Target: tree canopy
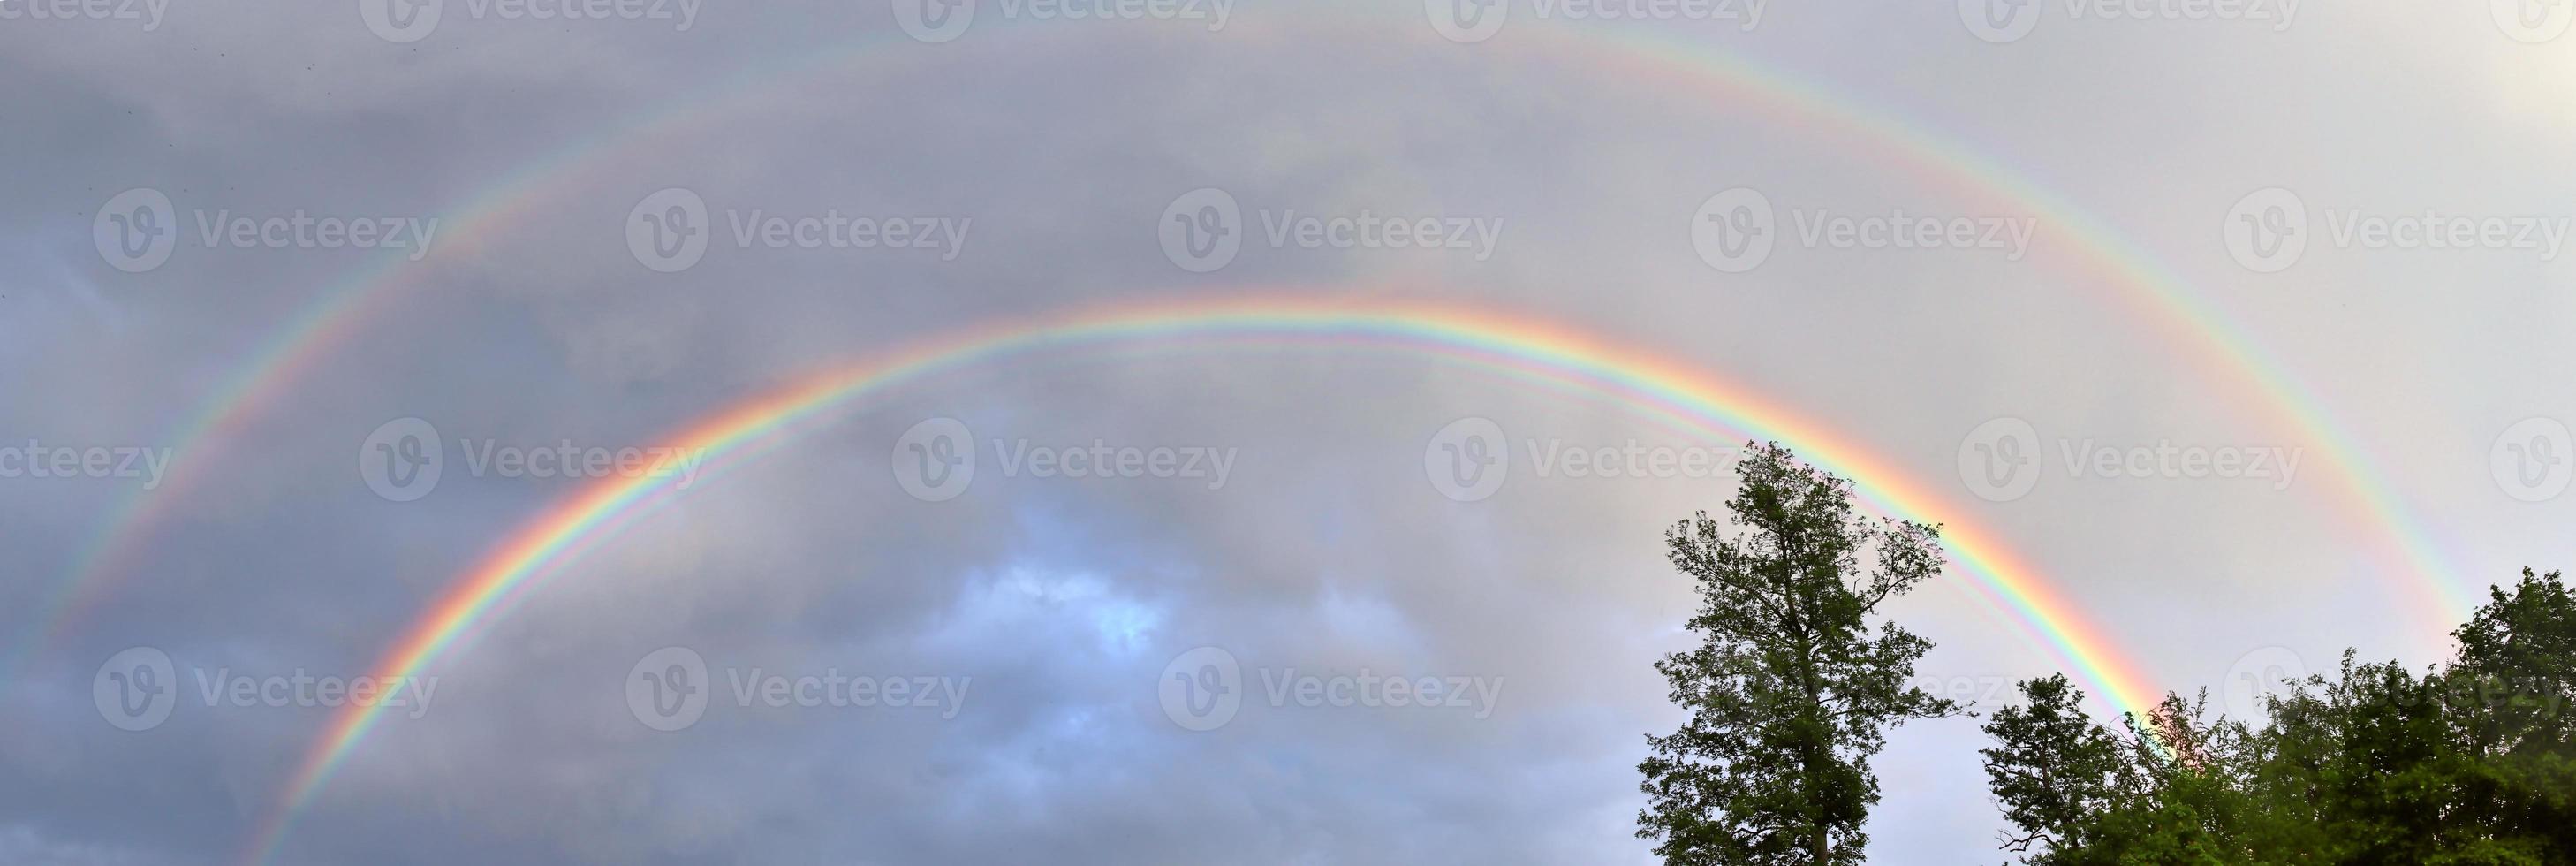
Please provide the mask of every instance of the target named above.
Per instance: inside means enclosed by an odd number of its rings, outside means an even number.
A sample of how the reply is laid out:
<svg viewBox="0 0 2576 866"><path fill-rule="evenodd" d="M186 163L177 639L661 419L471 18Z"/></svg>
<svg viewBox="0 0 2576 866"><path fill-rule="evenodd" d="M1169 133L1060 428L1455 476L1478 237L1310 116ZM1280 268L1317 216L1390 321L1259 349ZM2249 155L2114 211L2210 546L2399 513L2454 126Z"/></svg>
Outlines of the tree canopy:
<svg viewBox="0 0 2576 866"><path fill-rule="evenodd" d="M2207 719L2205 704L2170 695L2143 718L2125 716L2117 732L2095 723L2077 709L2084 696L2060 676L2021 683L2025 704L1997 711L1983 726L1996 743L1983 751L1990 789L2015 830L2002 846L2033 866L2109 864L2429 864L2493 866L2576 863L2576 741L2571 741L2570 700L2576 697L2576 600L2556 572L2542 577L2526 569L2511 590L2491 587L2489 600L2455 633L2457 659L2416 672L2394 662L2362 663L2348 650L2335 676L2288 681L2284 692L2265 699L2262 719Z"/></svg>

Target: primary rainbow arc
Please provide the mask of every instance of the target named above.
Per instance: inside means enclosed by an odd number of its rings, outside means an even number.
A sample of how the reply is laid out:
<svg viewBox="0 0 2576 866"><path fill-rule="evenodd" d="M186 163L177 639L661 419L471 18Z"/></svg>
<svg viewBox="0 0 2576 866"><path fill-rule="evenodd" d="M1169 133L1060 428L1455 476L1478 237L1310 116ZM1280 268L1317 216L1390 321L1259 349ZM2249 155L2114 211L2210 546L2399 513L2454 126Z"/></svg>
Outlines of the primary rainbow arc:
<svg viewBox="0 0 2576 866"><path fill-rule="evenodd" d="M1280 296L1149 305L975 329L813 376L707 416L664 444L707 451L710 469L703 479L830 416L850 402L936 372L1003 362L1051 351L1166 342L1365 341L1396 345L1428 354L1587 383L1592 388L1749 435L1787 443L1815 465L1850 479L1871 506L1901 518L1946 524L1942 542L1968 574L2116 709L2136 712L2152 702L2142 678L2037 572L1986 531L1945 506L1946 497L1860 446L1750 391L1692 368L1540 321L1432 304ZM409 627L372 670L382 676L418 675L540 578L559 572L604 536L676 493L667 479L639 477L600 481L516 529ZM266 862L283 840L295 815L370 730L378 710L354 706L341 710L299 766L277 808L256 833L248 862Z"/></svg>

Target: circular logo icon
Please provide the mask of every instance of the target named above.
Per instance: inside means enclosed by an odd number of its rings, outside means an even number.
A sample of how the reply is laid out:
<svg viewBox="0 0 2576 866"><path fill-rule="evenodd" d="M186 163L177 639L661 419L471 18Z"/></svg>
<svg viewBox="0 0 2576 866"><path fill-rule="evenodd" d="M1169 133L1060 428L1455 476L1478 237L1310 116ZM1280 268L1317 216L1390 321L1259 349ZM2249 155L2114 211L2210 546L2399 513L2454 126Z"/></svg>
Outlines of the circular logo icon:
<svg viewBox="0 0 2576 866"><path fill-rule="evenodd" d="M1225 190L1211 187L1195 190L1178 197L1166 208L1158 225L1158 232L1162 248L1168 259L1181 268L1192 273L1208 273L1223 268L1235 258L1242 244L1242 214L1237 200Z"/></svg>
<svg viewBox="0 0 2576 866"><path fill-rule="evenodd" d="M1776 236L1774 209L1765 195L1751 188L1739 187L1723 191L1707 199L1692 217L1691 239L1700 258L1711 267L1725 273L1745 273L1761 265L1772 252Z"/></svg>
<svg viewBox="0 0 2576 866"><path fill-rule="evenodd" d="M897 440L890 456L891 469L897 482L909 495L926 502L946 501L963 493L971 483L975 472L974 439L964 422L943 417L926 420L911 427Z"/></svg>
<svg viewBox="0 0 2576 866"><path fill-rule="evenodd" d="M2572 475L2576 475L2576 448L2571 448L2570 428L2554 418L2534 417L2515 423L2498 436L2491 448L2490 460L2493 476L2501 489L2515 499L2526 502L2540 502L2556 498L2568 488Z"/></svg>
<svg viewBox="0 0 2576 866"><path fill-rule="evenodd" d="M109 199L94 218L93 231L96 248L106 262L120 271L138 273L156 269L168 259L175 247L179 232L174 204L165 194L150 188L128 189Z"/></svg>
<svg viewBox="0 0 2576 866"><path fill-rule="evenodd" d="M892 0L893 11L898 24L911 38L924 43L936 44L952 41L962 36L972 24L976 11L975 0Z"/></svg>
<svg viewBox="0 0 2576 866"><path fill-rule="evenodd" d="M1238 713L1242 700L1242 674L1237 658L1222 647L1202 646L1177 655L1164 669L1157 686L1161 704L1168 718L1185 730L1205 732L1224 726Z"/></svg>
<svg viewBox="0 0 2576 866"><path fill-rule="evenodd" d="M358 0L359 11L368 28L381 39L398 44L415 42L428 36L437 26L443 12L444 0Z"/></svg>
<svg viewBox="0 0 2576 866"><path fill-rule="evenodd" d="M2029 34L2039 21L2041 0L1958 0L1958 10L1961 19L1971 33L1985 41L1998 44L2014 42Z"/></svg>
<svg viewBox="0 0 2576 866"><path fill-rule="evenodd" d="M1966 487L1977 496L1988 501L2001 502L2016 500L2028 494L2039 480L2041 449L2038 433L2032 424L2017 417L2003 417L1990 420L1973 429L1960 443L1957 454L1959 474Z"/></svg>
<svg viewBox="0 0 2576 866"><path fill-rule="evenodd" d="M1507 478L1509 467L1509 445L1503 430L1496 422L1480 417L1469 417L1454 421L1440 429L1427 444L1423 455L1426 475L1434 488L1453 501L1470 502L1486 499L1498 491Z"/></svg>
<svg viewBox="0 0 2576 866"><path fill-rule="evenodd" d="M1482 42L1495 36L1505 24L1509 10L1509 0L1424 0L1427 17L1432 27L1443 37L1457 43L1468 44Z"/></svg>
<svg viewBox="0 0 2576 866"><path fill-rule="evenodd" d="M358 464L362 480L380 497L393 502L410 502L428 495L439 483L443 466L443 441L433 425L423 419L412 417L390 421L377 428L364 440L358 455Z"/></svg>
<svg viewBox="0 0 2576 866"><path fill-rule="evenodd" d="M2229 670L2223 685L2222 703L2227 713L2236 720L2253 720L2268 717L2267 698L2289 695L2293 690L2289 684L2304 679L2307 673L2303 660L2295 651L2284 647L2274 646L2255 650L2241 657Z"/></svg>
<svg viewBox="0 0 2576 866"><path fill-rule="evenodd" d="M2534 44L2555 40L2569 29L2571 20L2576 20L2576 0L2491 0L2490 6L2495 22L2506 35L2520 42Z"/></svg>
<svg viewBox="0 0 2576 866"><path fill-rule="evenodd" d="M674 646L652 651L632 666L625 682L627 705L637 720L655 731L674 732L691 727L701 718L707 707L711 685L706 664L699 654L687 647Z"/></svg>
<svg viewBox="0 0 2576 866"><path fill-rule="evenodd" d="M2250 193L2239 200L2227 213L2223 233L2229 251L2239 264L2256 273L2277 273L2294 265L2302 255L2308 243L2307 227L2308 214L2303 202L2296 194L2286 188L2272 187Z"/></svg>
<svg viewBox="0 0 2576 866"><path fill-rule="evenodd" d="M626 225L626 236L630 251L645 268L662 273L674 273L693 267L705 253L711 232L707 205L699 195L688 189L675 187L661 190L646 197L631 210Z"/></svg>
<svg viewBox="0 0 2576 866"><path fill-rule="evenodd" d="M93 680L93 697L100 714L112 726L128 731L142 731L156 727L166 721L176 704L180 686L173 663L166 653L152 647L133 647L111 656L97 671Z"/></svg>

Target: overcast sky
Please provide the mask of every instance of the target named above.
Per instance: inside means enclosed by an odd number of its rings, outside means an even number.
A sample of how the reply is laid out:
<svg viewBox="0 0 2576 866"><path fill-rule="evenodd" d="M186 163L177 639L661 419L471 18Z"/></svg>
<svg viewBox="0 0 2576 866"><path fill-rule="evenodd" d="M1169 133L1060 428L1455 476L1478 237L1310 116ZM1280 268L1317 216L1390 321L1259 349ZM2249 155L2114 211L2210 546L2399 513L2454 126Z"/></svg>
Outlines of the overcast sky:
<svg viewBox="0 0 2576 866"><path fill-rule="evenodd" d="M1540 322L1724 379L1896 474L1926 511L2012 551L2154 690L2210 688L2217 709L2251 703L2247 674L2328 670L2343 648L2424 665L2442 657L2449 601L2571 557L2571 280L2576 57L2567 4L1605 2L815 2L348 0L286 6L180 0L0 0L0 697L0 862L53 864L242 863L319 737L396 638L519 527L594 485L667 468L675 493L390 689L403 695L296 816L275 863L1649 863L1632 831L1643 738L1681 722L1651 662L1690 643L1691 584L1663 561L1664 527L1727 498L1739 432L1680 429L1629 404L1361 341L1125 340L969 364L839 405L748 461L656 450L726 407L854 359L986 325L1143 304L1423 302ZM1908 725L1880 757L1873 862L1999 862L1974 719ZM1992 710L2017 679L2066 670L1959 565L1890 612L1937 645L1919 674Z"/></svg>

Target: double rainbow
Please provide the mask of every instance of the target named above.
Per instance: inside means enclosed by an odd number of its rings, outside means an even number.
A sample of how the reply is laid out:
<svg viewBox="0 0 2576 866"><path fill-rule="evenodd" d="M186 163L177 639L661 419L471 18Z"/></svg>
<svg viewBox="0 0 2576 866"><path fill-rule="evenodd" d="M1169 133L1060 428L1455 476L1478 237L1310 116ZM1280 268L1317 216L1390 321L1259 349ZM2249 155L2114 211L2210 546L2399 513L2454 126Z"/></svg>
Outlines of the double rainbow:
<svg viewBox="0 0 2576 866"><path fill-rule="evenodd" d="M1872 161L1903 166L1933 185L2044 219L2098 278L2197 351L2179 353L2203 365L2240 402L2285 421L2331 460L2351 509L2395 545L2406 590L2423 595L2427 622L2455 623L2473 599L2349 434L2322 411L2314 393L2252 343L2245 331L2109 225L2014 169L1942 136L1823 87L1689 41L1646 30L1553 25L1515 29L1477 48L1499 57L1559 60L1758 114L1847 143ZM114 509L25 634L36 647L68 627L141 556L143 538L201 481L214 453L242 435L337 346L346 345L427 272L390 255L376 267L326 289L176 428L173 477L154 494L137 493ZM1287 321L1335 319L1355 333L1414 336L1501 364L1525 351L1562 362L1540 377L1587 379L1751 435L1788 442L1821 465L1858 480L1878 508L1902 516L1939 514L1935 500L1878 461L1737 388L1671 365L1573 339L1564 345L1594 351L1549 354L1546 339L1516 343L1511 334L1564 336L1540 324L1497 319L1491 329L1437 327L1388 310L1374 327L1357 311L1274 311L1268 330L1203 309L1195 326L1210 334L1232 325L1250 334L1298 332ZM958 46L919 46L882 33L879 38L744 70L665 111L576 143L472 197L450 222L451 246L481 243L594 178L628 142L647 143L723 119L713 108L747 102L781 78L849 60L911 61ZM674 442L739 450L778 431L755 408L807 417L854 395L925 372L1060 345L1183 330L1184 310L1132 310L1069 323L990 329L840 371L693 428ZM565 562L659 496L649 485L592 491L516 534L388 652L386 666L408 670L436 659L456 636L432 624L476 622L490 612L491 597ZM1960 561L2118 707L2140 706L2140 686L2098 641L2067 637L2090 632L1991 536L1953 518L1948 541ZM281 838L289 818L364 734L372 716L338 718L294 778L276 818L258 833L263 853ZM1419 19L1365 20L1365 13L1343 23L1308 17L1279 30L1378 39L1424 27ZM1035 24L981 30L975 39L1051 31ZM1510 352L1471 349L1480 342L1517 347ZM1470 322L1493 317L1447 311Z"/></svg>
<svg viewBox="0 0 2576 866"><path fill-rule="evenodd" d="M2345 492L2344 507L2391 544L2404 568L2395 577L2435 634L2462 618L2477 602L2476 588L2453 573L2427 529L2407 509L2356 439L2325 411L2311 388L2256 346L2247 332L2111 225L2017 170L1892 113L1875 110L1827 87L1655 29L1557 24L1514 29L1476 48L1534 59L1561 60L1767 116L1804 131L1828 133L1874 161L1907 167L1922 180L1979 201L2044 219L2105 284L2114 286L2180 343L2203 350L2185 353L2242 406L2284 421L2324 454ZM425 271L390 253L377 267L325 290L178 427L171 478L158 491L130 493L83 548L27 633L27 644L0 658L0 683L16 657L50 641L134 564L147 534L199 483L220 447L243 436L259 412L387 309ZM821 50L750 66L614 131L583 139L474 196L449 223L450 246L478 244L575 189L630 143L648 143L723 120L720 108L754 103L781 80L848 61L908 61L939 56L944 46L913 45L890 31ZM1427 39L1424 21L1377 4L1319 4L1316 15L1275 27L1281 33L1383 40L1405 31ZM1014 22L981 31L976 38L1083 31ZM1321 17L1325 11L1347 12L1344 21ZM1258 22L1242 21L1236 30L1258 29Z"/></svg>

